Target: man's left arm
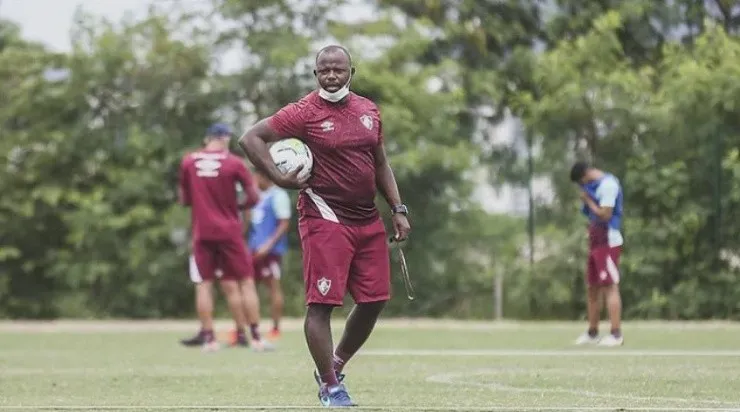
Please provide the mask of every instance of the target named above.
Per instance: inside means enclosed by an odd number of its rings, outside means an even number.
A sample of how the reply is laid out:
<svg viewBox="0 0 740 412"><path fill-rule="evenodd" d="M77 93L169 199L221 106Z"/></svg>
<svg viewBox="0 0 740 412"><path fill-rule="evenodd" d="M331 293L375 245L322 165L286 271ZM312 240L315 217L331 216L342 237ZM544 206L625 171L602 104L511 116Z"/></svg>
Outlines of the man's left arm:
<svg viewBox="0 0 740 412"><path fill-rule="evenodd" d="M612 179L605 179L601 184L597 190L597 194L599 198L598 204L590 196L585 196L585 201L590 210L605 222L611 219L618 195L619 195L619 186L617 182Z"/></svg>
<svg viewBox="0 0 740 412"><path fill-rule="evenodd" d="M406 239L410 231L410 225L406 216L405 212L400 212L396 209L403 205L396 181L391 167L388 161L384 145L381 128L381 138L375 150L375 161L376 185L387 202L393 210L393 223L395 231L396 239L401 241Z"/></svg>

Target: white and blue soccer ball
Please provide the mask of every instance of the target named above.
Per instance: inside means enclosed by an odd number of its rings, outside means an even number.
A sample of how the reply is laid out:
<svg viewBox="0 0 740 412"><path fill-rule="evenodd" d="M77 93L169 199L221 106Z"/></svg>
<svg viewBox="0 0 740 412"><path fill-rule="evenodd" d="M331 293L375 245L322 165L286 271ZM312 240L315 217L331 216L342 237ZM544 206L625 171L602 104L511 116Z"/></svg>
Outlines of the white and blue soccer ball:
<svg viewBox="0 0 740 412"><path fill-rule="evenodd" d="M300 165L303 165L303 170L299 173L299 177L309 176L312 170L313 162L313 156L309 148L300 140L296 138L290 138L277 141L269 149L270 154L275 165L282 173L286 174L292 171Z"/></svg>

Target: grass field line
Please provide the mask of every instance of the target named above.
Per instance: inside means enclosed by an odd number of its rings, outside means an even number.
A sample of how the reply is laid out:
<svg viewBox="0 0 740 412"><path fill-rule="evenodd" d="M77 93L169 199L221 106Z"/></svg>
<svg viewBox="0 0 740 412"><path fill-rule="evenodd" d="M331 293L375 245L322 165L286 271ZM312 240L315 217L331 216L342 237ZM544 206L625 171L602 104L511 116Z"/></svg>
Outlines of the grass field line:
<svg viewBox="0 0 740 412"><path fill-rule="evenodd" d="M232 376L236 379L251 376L251 371L230 366L215 367L171 366L149 366L145 368L128 367L124 368L96 367L66 367L48 366L46 367L5 367L0 370L0 377L44 375L42 376L108 376L169 377L187 377ZM475 376L488 376L499 375L509 379L513 376L528 376L533 375L550 377L587 378L593 377L594 373L592 369L545 367L547 368L504 367L467 371L468 378ZM679 365L657 369L650 365L632 365L629 369L629 373L638 373L651 376L656 378L669 377L686 372L686 366ZM692 366L690 370L694 376L715 377L718 371L734 371L733 367L724 368L714 367L702 367ZM433 378L443 380L447 378Z"/></svg>
<svg viewBox="0 0 740 412"><path fill-rule="evenodd" d="M680 412L686 411L703 412L740 412L740 409L723 408L719 407L640 407L616 406L563 406L537 407L497 406L475 407L454 407L450 406L438 407L425 406L421 407L408 406L364 407L354 407L351 411L483 411L614 411L627 412L631 411L638 412ZM89 406L10 406L0 405L0 410L110 410L209 410L214 411L225 410L325 410L326 407L301 405L266 405L262 406L246 405L177 405L167 406L163 405L149 406L111 405Z"/></svg>
<svg viewBox="0 0 740 412"><path fill-rule="evenodd" d="M41 375L46 376L106 376L114 377L118 376L173 377L207 377L216 375L223 376L231 376L235 378L241 378L250 376L252 372L248 370L236 368L229 366L203 368L188 366L155 366L143 368L77 367L59 367L55 366L39 367L6 367L0 370L0 377L25 376ZM543 376L592 377L594 372L588 369L572 368L536 368L505 367L494 369L490 368L470 371L466 372L468 380L474 376L490 376L497 374L509 379L513 376L523 376L534 375ZM686 372L686 366L662 367L656 370L654 366L648 365L634 365L629 368L630 373L648 374L654 377L669 377ZM705 368L692 366L691 373L695 376L703 376L710 378L717 375L718 366ZM438 379L447 383L444 377L430 379Z"/></svg>
<svg viewBox="0 0 740 412"><path fill-rule="evenodd" d="M85 320L65 319L49 321L0 321L0 331L5 332L136 332L191 331L197 328L196 319L188 320ZM381 329L436 329L469 330L568 330L585 327L585 322L557 321L550 322L530 321L476 321L418 318L385 318L380 320L377 327ZM674 321L625 321L624 330L637 329L683 330L740 329L740 322L718 321L692 322ZM301 330L303 326L303 319L295 318L286 318L281 321L282 328L287 331ZM233 324L229 319L220 319L215 322L216 330L229 330ZM341 329L344 319L335 316L333 323L337 329Z"/></svg>
<svg viewBox="0 0 740 412"><path fill-rule="evenodd" d="M636 402L648 402L702 404L712 404L718 407L726 407L735 405L738 403L712 399L703 399L656 396L641 396L629 394L619 394L604 392L597 392L578 389L557 387L557 388L532 386L526 387L518 387L504 384L491 380L485 381L489 378L493 378L502 371L493 369L482 369L473 371L446 373L437 374L426 377L427 382L467 387L480 387L504 392L550 394L565 394L588 398L599 398Z"/></svg>
<svg viewBox="0 0 740 412"><path fill-rule="evenodd" d="M632 350L620 348L601 348L594 350L517 350L495 349L470 350L466 349L370 349L361 351L360 356L414 356L439 357L450 356L454 357L471 356L512 357L581 357L594 356L617 357L740 357L740 350Z"/></svg>

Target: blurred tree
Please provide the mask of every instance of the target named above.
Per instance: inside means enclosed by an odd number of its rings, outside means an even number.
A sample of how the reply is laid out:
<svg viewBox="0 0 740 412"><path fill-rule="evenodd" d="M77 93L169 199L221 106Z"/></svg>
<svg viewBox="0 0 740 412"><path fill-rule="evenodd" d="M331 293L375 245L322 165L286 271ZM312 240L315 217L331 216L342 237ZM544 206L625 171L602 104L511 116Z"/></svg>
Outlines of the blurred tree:
<svg viewBox="0 0 740 412"><path fill-rule="evenodd" d="M334 0L319 0L300 5L286 0L250 1L224 0L213 0L218 15L225 23L216 44L222 50L234 50L240 56L242 65L224 79L226 87L230 90L229 99L234 104L233 111L239 115L239 121L246 127L259 118L264 118L283 105L294 100L300 95L313 87L313 47L312 40L326 36L326 13L338 2Z"/></svg>
<svg viewBox="0 0 740 412"><path fill-rule="evenodd" d="M65 227L57 211L65 178L54 163L61 138L61 130L74 128L76 117L82 115L82 111L67 105L64 96L64 87L52 81L50 73L64 63L65 57L49 52L41 45L21 39L18 25L0 19L0 78L4 91L0 96L0 150L4 154L0 160L0 261L0 316L50 316L55 312L53 304L59 287L64 285L63 280L54 278L48 270L54 262L50 251L65 243ZM48 176L45 171L57 171Z"/></svg>
<svg viewBox="0 0 740 412"><path fill-rule="evenodd" d="M625 188L627 241L623 267L628 281L624 285L627 316L661 316L675 318L719 316L737 316L737 305L719 296L737 296L737 272L720 261L721 256L734 256L737 252L737 241L721 244L716 241L739 229L727 218L718 226L719 210L737 210L738 206L732 195L735 183L718 188L717 167L733 168L736 158L720 149L718 142L729 147L737 146L736 119L729 114L739 95L730 80L736 73L738 41L728 36L721 26L705 21L706 32L695 38L691 49L672 41L662 46L660 64L636 67L620 41L620 32L633 9L609 10L596 20L592 29L570 41L560 41L557 47L543 55L535 71L536 81L543 91L537 100L526 94L520 96L527 123L543 137L546 156L557 175L555 179L563 222L568 214L576 215L575 193L567 179L568 155L562 149L582 145L598 155L597 165L621 175ZM539 267L565 284L570 284L565 271L552 272L549 264ZM573 266L572 273L582 272L581 267ZM570 253L564 253L561 259L568 262ZM717 208L713 199L724 199Z"/></svg>
<svg viewBox="0 0 740 412"><path fill-rule="evenodd" d="M187 261L184 248L177 254L170 239L176 221L185 222L185 213L174 205L175 172L184 148L198 146L202 130L221 103L220 96L206 92L212 80L209 76L210 49L195 28L188 33L189 43L176 39L177 33L189 30L181 24L153 15L139 22L125 22L118 26L79 14L71 54L52 61L49 55L4 51L5 68L15 67L6 84L17 83L11 106L4 105L4 118L21 124L17 131L1 141L15 155L3 171L3 200L13 212L12 225L1 228L16 239L12 242L20 268L10 274L24 285L10 297L39 296L46 291L57 294L57 299L32 299L12 315L35 316L73 315L156 316L180 314L191 299L188 285L180 281ZM43 75L57 66L67 74L53 84ZM38 277L54 281L42 283ZM27 275L37 270L36 278Z"/></svg>
<svg viewBox="0 0 740 412"><path fill-rule="evenodd" d="M480 158L491 171L491 181L497 184L518 182L521 186L527 179L525 165L517 162L515 145L519 143L503 144L499 141L492 141L495 137L492 127L507 115L509 108L509 99L520 89L531 89L531 73L532 51L544 40L540 22L542 12L537 0L512 0L492 2L482 2L473 0L422 2L410 0L384 0L379 3L386 8L402 12L407 18L409 26L420 27L430 41L425 44L425 48L418 53L417 62L423 65L450 62L446 75L442 77L442 88L459 93L463 96L466 108L457 114L461 134L480 145Z"/></svg>
<svg viewBox="0 0 740 412"><path fill-rule="evenodd" d="M0 317L93 316L160 317L192 314L192 290L186 278L188 211L175 203L176 169L182 153L199 145L203 129L215 118L245 127L316 87L311 72L316 48L337 40L352 48L358 70L352 89L375 100L381 108L389 153L415 228L407 256L419 299L406 303L400 278L394 275L395 295L387 315L482 317L491 315L491 284L496 271L506 272L505 316L567 318L583 316L584 219L577 212L576 190L566 177L572 160L582 156L622 178L627 205L624 290L627 316L684 318L737 317L740 299L740 226L732 220L740 205L740 170L737 78L740 49L737 37L740 9L724 1L571 0L475 2L382 0L374 9L370 3L353 2L374 11L363 19L345 20L348 2L325 0L313 2L211 0L191 9L175 3L155 4L146 18L113 23L81 14L77 16L71 54L53 53L20 37L18 26L0 20L0 76L5 92L0 97L0 224ZM481 168L490 171L490 183L523 186L531 173L551 180L554 202L538 205L534 271L523 253L524 226L521 218L487 214L471 198ZM303 306L299 245L294 231L284 280L289 314L299 314ZM503 118L519 116L527 130L509 143L495 139ZM535 156L528 165L524 137L531 138Z"/></svg>

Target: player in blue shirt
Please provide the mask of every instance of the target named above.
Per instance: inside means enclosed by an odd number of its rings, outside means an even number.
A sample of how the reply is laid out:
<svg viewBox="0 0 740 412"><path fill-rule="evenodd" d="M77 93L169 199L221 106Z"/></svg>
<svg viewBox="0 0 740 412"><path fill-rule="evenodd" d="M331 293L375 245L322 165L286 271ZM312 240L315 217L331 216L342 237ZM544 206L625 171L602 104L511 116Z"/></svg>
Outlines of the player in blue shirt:
<svg viewBox="0 0 740 412"><path fill-rule="evenodd" d="M267 284L270 291L273 328L268 337L274 340L280 337L279 323L283 310L283 295L280 284L282 256L287 252L288 246L287 233L290 225L291 211L291 203L288 193L283 189L275 185L260 171L255 171L256 181L261 192L259 202L250 210L251 218L247 241L253 255L255 275L257 279Z"/></svg>
<svg viewBox="0 0 740 412"><path fill-rule="evenodd" d="M576 344L596 343L602 346L621 346L624 340L621 331L621 314L622 306L619 288L620 276L619 263L623 242L621 230L623 211L623 195L619 180L614 176L595 168L584 162L576 162L570 171L570 180L581 187L582 213L589 218L589 254L587 268L587 277L588 293L587 306L589 330L576 340ZM599 317L601 309L600 300L602 294L605 298L611 325L611 333L600 339L598 333Z"/></svg>

